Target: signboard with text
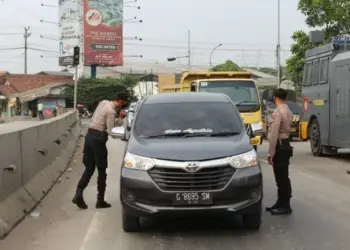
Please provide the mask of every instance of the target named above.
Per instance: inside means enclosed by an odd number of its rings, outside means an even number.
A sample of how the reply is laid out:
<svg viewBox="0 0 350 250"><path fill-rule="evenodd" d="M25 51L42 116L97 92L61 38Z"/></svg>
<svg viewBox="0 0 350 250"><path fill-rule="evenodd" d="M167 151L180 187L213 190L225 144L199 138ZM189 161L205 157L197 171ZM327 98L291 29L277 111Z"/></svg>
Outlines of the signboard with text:
<svg viewBox="0 0 350 250"><path fill-rule="evenodd" d="M84 64L87 65L110 66L123 66L123 0L84 0Z"/></svg>
<svg viewBox="0 0 350 250"><path fill-rule="evenodd" d="M59 27L60 31L59 40L59 66L69 66L73 64L73 50L75 46L80 46L81 39L82 27L80 22L81 16L81 4L79 0L59 0Z"/></svg>

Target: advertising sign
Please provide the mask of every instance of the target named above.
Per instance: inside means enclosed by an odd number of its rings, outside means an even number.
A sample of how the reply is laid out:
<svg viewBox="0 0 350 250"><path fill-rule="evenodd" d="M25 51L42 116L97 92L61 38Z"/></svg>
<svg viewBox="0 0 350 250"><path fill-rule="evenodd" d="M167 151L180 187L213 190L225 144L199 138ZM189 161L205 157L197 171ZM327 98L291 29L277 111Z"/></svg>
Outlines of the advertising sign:
<svg viewBox="0 0 350 250"><path fill-rule="evenodd" d="M73 48L76 46L80 46L81 37L81 33L82 28L80 20L81 18L81 0L59 0L59 27L60 31L59 42L59 65L64 66L73 65Z"/></svg>
<svg viewBox="0 0 350 250"><path fill-rule="evenodd" d="M112 66L123 66L123 0L84 0L84 64L87 65Z"/></svg>

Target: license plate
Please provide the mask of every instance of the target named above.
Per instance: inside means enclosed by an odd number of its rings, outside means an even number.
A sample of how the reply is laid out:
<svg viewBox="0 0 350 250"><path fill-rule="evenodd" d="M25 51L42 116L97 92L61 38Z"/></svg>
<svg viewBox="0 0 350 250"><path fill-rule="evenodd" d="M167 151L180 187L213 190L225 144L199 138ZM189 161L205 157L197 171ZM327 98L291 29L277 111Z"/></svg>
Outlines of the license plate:
<svg viewBox="0 0 350 250"><path fill-rule="evenodd" d="M296 128L291 128L291 132L296 132Z"/></svg>
<svg viewBox="0 0 350 250"><path fill-rule="evenodd" d="M174 199L174 203L178 205L192 205L199 204L197 205L204 204L210 204L214 203L212 201L211 193L207 192L178 192L180 193L176 193Z"/></svg>

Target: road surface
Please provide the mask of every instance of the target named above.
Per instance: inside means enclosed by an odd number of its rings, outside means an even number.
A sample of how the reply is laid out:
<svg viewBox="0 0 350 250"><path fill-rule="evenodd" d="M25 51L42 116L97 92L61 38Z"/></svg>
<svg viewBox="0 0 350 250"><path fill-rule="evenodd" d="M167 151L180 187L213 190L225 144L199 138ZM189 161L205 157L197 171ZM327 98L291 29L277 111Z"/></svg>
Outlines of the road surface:
<svg viewBox="0 0 350 250"><path fill-rule="evenodd" d="M121 227L121 208L118 195L119 184L118 179L124 142L117 140L110 139L108 143L109 151L108 188L107 199L114 206L110 209L97 211L94 207L96 196L96 178L94 177L85 193L86 201L90 206L88 210L80 211L71 202L77 181L83 169L81 162L81 143L72 162L70 171L65 173L60 183L56 185L52 191L35 211L39 213L27 218L4 240L0 242L0 250L139 250L210 250L231 249L302 250L320 250L329 249L336 250L349 249L350 243L350 175L345 174L350 159L316 158L310 155L308 142L294 142L295 154L292 162L291 173L294 195L292 202L294 212L292 216L276 217L264 212L262 226L260 232L250 232L242 229L239 218L227 219L177 219L147 220L143 221L143 232L130 234L124 233ZM267 154L267 145L263 145L259 150L264 174L264 205L274 202L276 190L271 168L265 161Z"/></svg>

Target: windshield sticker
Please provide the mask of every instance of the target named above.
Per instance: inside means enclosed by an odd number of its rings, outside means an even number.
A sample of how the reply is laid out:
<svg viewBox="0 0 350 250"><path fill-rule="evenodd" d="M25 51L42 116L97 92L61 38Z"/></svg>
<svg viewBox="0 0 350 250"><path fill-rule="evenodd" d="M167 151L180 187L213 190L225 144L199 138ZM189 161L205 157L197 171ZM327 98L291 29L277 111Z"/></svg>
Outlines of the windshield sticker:
<svg viewBox="0 0 350 250"><path fill-rule="evenodd" d="M201 87L207 87L208 85L208 83L206 82L201 82L200 86L201 84Z"/></svg>
<svg viewBox="0 0 350 250"><path fill-rule="evenodd" d="M183 133L211 133L214 131L211 129L207 128L195 129L189 128L184 130L174 129L169 129L164 132L166 134Z"/></svg>

